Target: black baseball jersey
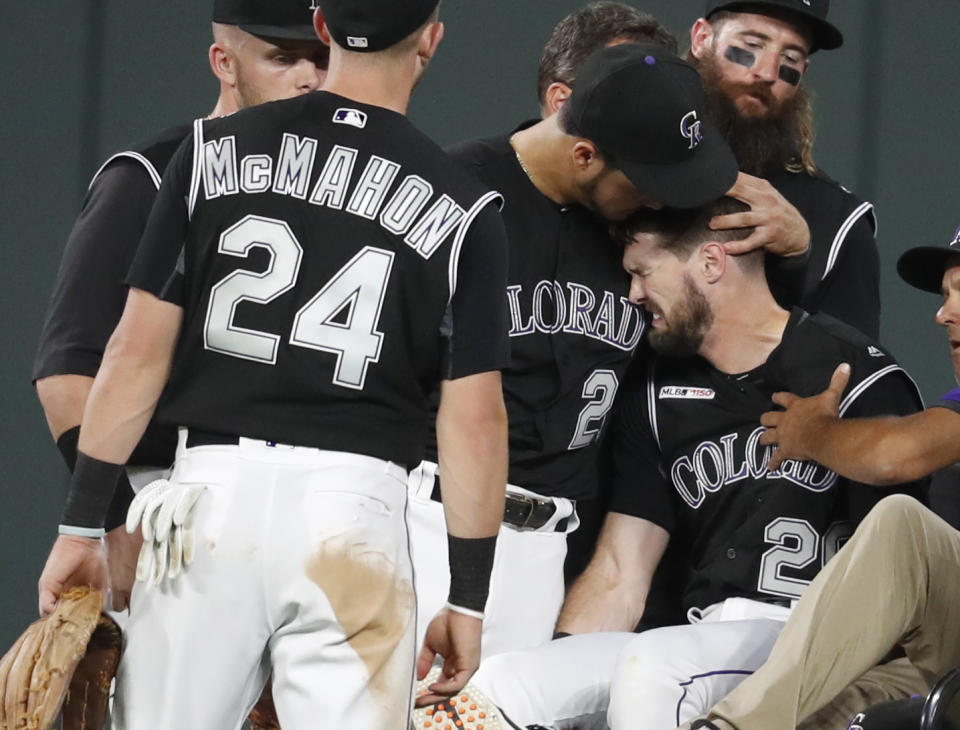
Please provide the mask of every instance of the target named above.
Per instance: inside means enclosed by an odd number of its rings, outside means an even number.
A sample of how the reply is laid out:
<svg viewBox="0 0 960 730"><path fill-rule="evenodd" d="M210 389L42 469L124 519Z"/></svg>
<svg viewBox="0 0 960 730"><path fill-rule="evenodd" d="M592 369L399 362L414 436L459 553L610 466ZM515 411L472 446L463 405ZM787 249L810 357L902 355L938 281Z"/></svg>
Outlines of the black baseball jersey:
<svg viewBox="0 0 960 730"><path fill-rule="evenodd" d="M609 239L607 223L579 205L559 206L538 191L523 171L509 142L509 135L460 144L449 151L484 183L504 194L503 217L509 243L509 272L505 299L509 307L511 364L503 370L503 390L509 417L510 482L544 495L584 498L597 492L596 446L621 380L645 328L644 315L627 300L629 280L621 265L622 251Z"/></svg>
<svg viewBox="0 0 960 730"><path fill-rule="evenodd" d="M94 175L83 202L80 213L68 237L40 338L33 369L33 380L58 375L80 375L94 377L99 369L106 344L122 314L126 296L123 280L133 259L167 164L190 130L189 124L168 129L109 158ZM161 466L172 463L176 442L176 430L152 422L129 462L133 465Z"/></svg>
<svg viewBox="0 0 960 730"><path fill-rule="evenodd" d="M408 465L421 459L428 416L427 395L439 381L499 369L508 360L505 301L506 242L496 206L500 196L483 188L399 114L322 91L194 124L194 131L170 163L129 278L130 284L184 308L183 328L159 415L166 420L198 429L370 455Z"/></svg>
<svg viewBox="0 0 960 730"><path fill-rule="evenodd" d="M795 308L780 343L763 365L744 374L730 375L718 371L702 358L674 359L652 356L624 387L611 435L615 466L610 510L647 519L665 528L687 551L682 599L684 608L704 607L733 596L767 601L797 598L822 565L837 550L859 520L888 491L852 482L814 462L786 461L776 473L766 469L772 447L759 446L761 414L772 408L771 397L775 391L789 391L805 397L823 391L838 363L849 362L853 371L839 410L843 416L903 415L923 408L916 385L888 353L854 329L824 314L809 315Z"/></svg>
<svg viewBox="0 0 960 730"><path fill-rule="evenodd" d="M879 338L880 310L879 279L879 254L875 238L876 222L873 205L859 198L823 174L813 175L783 171L770 176L769 180L788 201L794 205L807 221L811 237L811 247L798 292L787 293L775 276L771 278L771 287L780 304L787 307L798 306L809 312L825 312L858 329L872 339Z"/></svg>

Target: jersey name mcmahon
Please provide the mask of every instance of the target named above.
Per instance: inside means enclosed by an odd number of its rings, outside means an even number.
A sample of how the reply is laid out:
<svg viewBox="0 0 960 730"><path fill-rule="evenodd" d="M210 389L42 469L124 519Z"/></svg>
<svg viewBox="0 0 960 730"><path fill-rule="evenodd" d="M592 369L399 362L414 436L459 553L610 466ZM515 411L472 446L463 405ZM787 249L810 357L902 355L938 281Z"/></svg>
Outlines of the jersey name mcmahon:
<svg viewBox="0 0 960 730"><path fill-rule="evenodd" d="M179 425L285 443L367 454L409 465L421 458L428 416L427 395L438 381L499 369L508 362L507 311L502 295L506 268L506 243L497 208L499 197L456 168L442 151L399 114L321 91L194 125L194 132L170 164L128 282L184 308L184 323L168 386L161 404L161 417Z"/></svg>

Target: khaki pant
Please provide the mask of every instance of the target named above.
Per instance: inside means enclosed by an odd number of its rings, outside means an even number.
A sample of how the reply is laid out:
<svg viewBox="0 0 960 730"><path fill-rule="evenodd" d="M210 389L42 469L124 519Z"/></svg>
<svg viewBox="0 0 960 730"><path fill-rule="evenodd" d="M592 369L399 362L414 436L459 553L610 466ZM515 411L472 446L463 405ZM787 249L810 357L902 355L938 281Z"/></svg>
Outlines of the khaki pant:
<svg viewBox="0 0 960 730"><path fill-rule="evenodd" d="M910 497L897 495L881 500L861 524L847 545L824 567L798 603L765 664L712 709L706 717L725 730L792 730L832 702L835 712L859 711L855 704L903 696L917 683L924 686L911 691L924 691L937 678L960 662L960 533ZM901 661L877 666L884 656L899 643L918 674L910 679L911 672ZM821 725L804 724L804 728L836 727L837 719L822 718Z"/></svg>
<svg viewBox="0 0 960 730"><path fill-rule="evenodd" d="M845 688L829 703L802 721L798 726L798 730L846 730L853 716L871 706L883 702L908 698L916 694L927 694L929 685L917 669L907 658L900 658L872 668L851 684Z"/></svg>

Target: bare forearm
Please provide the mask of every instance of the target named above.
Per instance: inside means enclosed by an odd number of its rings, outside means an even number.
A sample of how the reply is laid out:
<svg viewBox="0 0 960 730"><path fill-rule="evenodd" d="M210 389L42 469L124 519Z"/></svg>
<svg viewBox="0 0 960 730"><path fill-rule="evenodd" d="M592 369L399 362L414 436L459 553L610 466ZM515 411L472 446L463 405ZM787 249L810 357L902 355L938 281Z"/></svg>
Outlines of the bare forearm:
<svg viewBox="0 0 960 730"><path fill-rule="evenodd" d="M477 392L470 392L470 383L455 381L444 384L444 393L437 421L437 432L442 496L448 532L453 536L469 538L496 535L502 520L508 464L507 433L507 419L499 384L499 374L493 379L485 374L462 379L467 382L476 377Z"/></svg>
<svg viewBox="0 0 960 730"><path fill-rule="evenodd" d="M556 631L572 634L607 631L632 631L643 616L648 586L632 584L628 581L619 582L610 575L598 570L592 572L588 569L577 580L569 590L556 625Z"/></svg>
<svg viewBox="0 0 960 730"><path fill-rule="evenodd" d="M46 377L36 381L36 389L52 436L55 441L65 432L80 424L94 379L88 376L67 374Z"/></svg>
<svg viewBox="0 0 960 730"><path fill-rule="evenodd" d="M162 301L144 291L131 288L122 318L110 339L84 411L79 442L80 451L99 460L115 464L125 463L146 429L169 374L183 313L180 307Z"/></svg>
<svg viewBox="0 0 960 730"><path fill-rule="evenodd" d="M80 451L101 460L113 463L125 463L146 429L168 376L170 363L169 358L150 360L126 352L121 348L112 349L109 345L101 369L92 387L83 418L79 444Z"/></svg>
<svg viewBox="0 0 960 730"><path fill-rule="evenodd" d="M557 631L574 634L601 631L632 631L642 617L653 575L669 540L669 534L662 527L648 520L615 512L607 513L594 555L584 572L571 587L557 623Z"/></svg>
<svg viewBox="0 0 960 730"><path fill-rule="evenodd" d="M933 408L910 416L869 419L826 420L817 428L810 428L809 456L841 475L860 482L885 486L916 480L960 459L960 415L943 408Z"/></svg>

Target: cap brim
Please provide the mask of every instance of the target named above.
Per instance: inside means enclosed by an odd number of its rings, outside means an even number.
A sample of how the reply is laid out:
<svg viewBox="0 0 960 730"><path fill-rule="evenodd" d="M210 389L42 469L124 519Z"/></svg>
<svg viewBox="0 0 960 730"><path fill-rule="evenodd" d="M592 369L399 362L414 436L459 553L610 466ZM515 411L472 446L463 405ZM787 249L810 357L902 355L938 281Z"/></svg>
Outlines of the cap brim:
<svg viewBox="0 0 960 730"><path fill-rule="evenodd" d="M736 0L725 3L717 3L707 9L706 18L718 11L724 10L762 13L765 7L796 14L809 24L813 32L812 45L810 51L812 53L819 49L828 50L839 48L844 42L843 36L837 27L827 21L793 8L787 7L776 2L766 3L761 0Z"/></svg>
<svg viewBox="0 0 960 730"><path fill-rule="evenodd" d="M808 17L807 19L812 25L814 33L813 42L811 53L819 49L828 50L832 50L841 47L844 41L842 33L834 26L828 22L814 18Z"/></svg>
<svg viewBox="0 0 960 730"><path fill-rule="evenodd" d="M952 257L960 257L960 250L937 247L918 247L909 250L902 254L897 263L897 270L902 279L910 285L922 290L934 293L941 293L943 276L948 259Z"/></svg>
<svg viewBox="0 0 960 730"><path fill-rule="evenodd" d="M243 24L238 26L244 31L261 38L268 39L296 40L305 41L315 41L320 44L320 40L313 25L309 24L289 26L250 25Z"/></svg>
<svg viewBox="0 0 960 730"><path fill-rule="evenodd" d="M717 129L708 124L703 124L703 137L694 154L687 161L666 163L636 163L618 158L615 163L640 192L645 193L666 206L677 208L695 208L716 200L723 195L733 186L739 171L736 159Z"/></svg>

